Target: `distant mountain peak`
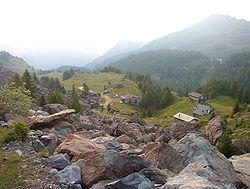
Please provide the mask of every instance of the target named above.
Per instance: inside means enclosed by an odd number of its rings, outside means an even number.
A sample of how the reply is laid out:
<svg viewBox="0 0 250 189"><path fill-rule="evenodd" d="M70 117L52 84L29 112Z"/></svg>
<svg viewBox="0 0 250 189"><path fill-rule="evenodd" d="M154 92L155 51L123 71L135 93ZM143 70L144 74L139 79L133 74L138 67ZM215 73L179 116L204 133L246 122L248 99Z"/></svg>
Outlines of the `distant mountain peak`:
<svg viewBox="0 0 250 189"><path fill-rule="evenodd" d="M87 65L86 64L86 68L92 69L98 67L98 65L102 63L106 60L112 57L122 54L131 52L140 48L144 46L146 44L142 42L133 42L125 40L121 40L112 48L104 54L93 61Z"/></svg>
<svg viewBox="0 0 250 189"><path fill-rule="evenodd" d="M144 51L150 50L165 49L193 50L201 52L209 56L217 58L226 57L231 54L240 52L250 50L250 22L241 19L237 19L227 15L215 14L210 16L198 23L190 27L174 33L172 33L161 38L159 38L150 42L144 46Z"/></svg>

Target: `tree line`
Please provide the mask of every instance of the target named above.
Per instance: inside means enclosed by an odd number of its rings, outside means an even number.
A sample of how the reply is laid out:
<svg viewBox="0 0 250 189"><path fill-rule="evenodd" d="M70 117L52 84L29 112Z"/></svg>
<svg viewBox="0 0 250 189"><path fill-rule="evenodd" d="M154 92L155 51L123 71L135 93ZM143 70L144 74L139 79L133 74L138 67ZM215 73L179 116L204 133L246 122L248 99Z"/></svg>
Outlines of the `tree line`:
<svg viewBox="0 0 250 189"><path fill-rule="evenodd" d="M127 78L137 83L138 87L142 93L142 98L140 104L142 109L141 113L142 117L151 117L152 115L152 110L155 109L162 109L168 106L173 102L174 98L170 90L167 86L163 87L158 85L153 85L150 75L146 75L137 73L128 72L126 75Z"/></svg>
<svg viewBox="0 0 250 189"><path fill-rule="evenodd" d="M201 87L198 88L199 93L200 92L207 97L211 99L221 95L229 96L238 99L240 103L250 103L250 94L249 90L245 87L242 86L235 81L225 80L215 79L213 79L209 81Z"/></svg>

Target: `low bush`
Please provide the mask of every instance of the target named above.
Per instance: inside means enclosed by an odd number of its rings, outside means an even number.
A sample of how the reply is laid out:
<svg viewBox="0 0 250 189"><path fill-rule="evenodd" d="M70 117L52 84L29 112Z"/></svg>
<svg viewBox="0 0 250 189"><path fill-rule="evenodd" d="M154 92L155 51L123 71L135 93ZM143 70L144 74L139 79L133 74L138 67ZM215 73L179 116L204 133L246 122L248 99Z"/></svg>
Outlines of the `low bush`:
<svg viewBox="0 0 250 189"><path fill-rule="evenodd" d="M7 142L18 140L22 141L26 141L28 139L29 127L30 126L28 126L24 123L20 121L13 121L11 125L9 127L8 131L4 136L4 142L9 143Z"/></svg>

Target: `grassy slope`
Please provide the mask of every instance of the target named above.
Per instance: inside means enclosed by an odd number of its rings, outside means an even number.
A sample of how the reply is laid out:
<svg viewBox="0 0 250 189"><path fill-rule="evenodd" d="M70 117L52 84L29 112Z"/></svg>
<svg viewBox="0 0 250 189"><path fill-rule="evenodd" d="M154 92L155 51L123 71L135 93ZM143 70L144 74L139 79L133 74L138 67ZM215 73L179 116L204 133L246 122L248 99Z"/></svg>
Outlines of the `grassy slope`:
<svg viewBox="0 0 250 189"><path fill-rule="evenodd" d="M127 79L123 79L124 74L123 76L122 74L108 73L86 74L78 74L78 73L73 77L68 80L62 81L62 73L49 73L51 74L46 74L41 76L57 77L61 80L66 90L71 90L73 83L77 87L81 86L83 84L81 83L86 83L92 91L103 92L104 90L104 85L108 86L109 81L111 84L123 84L124 86L123 88L119 89L111 89L109 94L112 100L112 105L114 109L118 110L123 114L128 114L136 112L140 111L139 110L138 106L133 106L125 104L120 104L120 96L126 93L133 94L137 96L141 97L141 94L136 85L133 81ZM119 97L114 97L117 93Z"/></svg>
<svg viewBox="0 0 250 189"><path fill-rule="evenodd" d="M134 82L127 79L123 79L121 74L109 73L100 73L96 74L77 74L72 78L68 80L62 82L66 89L70 91L73 83L77 87L81 85L84 81L88 85L90 89L95 91L102 92L104 86L111 82L111 84L115 84L122 83L124 86L124 88L118 89L111 89L110 96L112 100L112 104L113 108L119 110L123 114L127 114L132 113L139 112L139 107L124 104L120 104L120 97L115 97L116 93L120 96L126 93L134 94L141 97L140 91L136 88L136 84ZM173 118L164 119L164 115L171 116L179 112L181 112L192 116L193 108L195 104L191 102L185 97L178 97L174 103L168 107L160 111L153 111L153 118L146 118L146 121L151 124L155 123L159 123L162 125L166 125L173 122ZM223 116L231 114L233 106L235 102L233 98L225 96L219 96L219 97L207 101L207 103L217 110ZM62 73L50 73L45 76L57 77L62 81ZM200 117L200 121L207 121L209 116Z"/></svg>
<svg viewBox="0 0 250 189"><path fill-rule="evenodd" d="M219 97L212 99L208 100L207 103L209 104L214 108L223 116L227 115L231 115L233 108L233 107L235 103L235 99L232 98L227 96L219 96Z"/></svg>
<svg viewBox="0 0 250 189"><path fill-rule="evenodd" d="M7 130L3 128L0 128L0 188L9 189L14 189L12 188L19 189L23 189L28 188L28 185L32 185L35 187L40 188L41 186L41 182L48 173L49 169L43 169L33 162L34 158L39 156L39 153L35 155L34 154L27 156L20 156L16 154L8 153L2 150L3 144L3 136L6 134ZM7 160L3 160L3 158L7 158Z"/></svg>
<svg viewBox="0 0 250 189"><path fill-rule="evenodd" d="M171 105L162 110L153 112L153 118L149 119L146 119L147 123L153 124L154 123L158 123L162 125L167 125L174 121L174 118L164 118L164 116L172 116L179 112L186 113L184 114L192 115L193 109L193 108L195 105L194 103L190 102L188 98L186 97L177 97L174 103Z"/></svg>

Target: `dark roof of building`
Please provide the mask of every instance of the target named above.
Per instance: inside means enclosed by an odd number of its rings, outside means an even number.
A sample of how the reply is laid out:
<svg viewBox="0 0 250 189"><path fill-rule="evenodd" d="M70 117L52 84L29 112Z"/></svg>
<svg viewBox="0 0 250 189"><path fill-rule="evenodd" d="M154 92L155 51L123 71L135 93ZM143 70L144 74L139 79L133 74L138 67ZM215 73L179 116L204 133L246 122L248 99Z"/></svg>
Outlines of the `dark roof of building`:
<svg viewBox="0 0 250 189"><path fill-rule="evenodd" d="M196 92L192 92L187 95L198 98L204 95L201 94Z"/></svg>
<svg viewBox="0 0 250 189"><path fill-rule="evenodd" d="M131 94L125 94L120 97L123 99L127 99L134 98L138 98L138 97Z"/></svg>
<svg viewBox="0 0 250 189"><path fill-rule="evenodd" d="M212 110L214 109L209 106L201 104L197 104L195 107L195 110L193 112L194 114L201 115L208 114L210 110Z"/></svg>

